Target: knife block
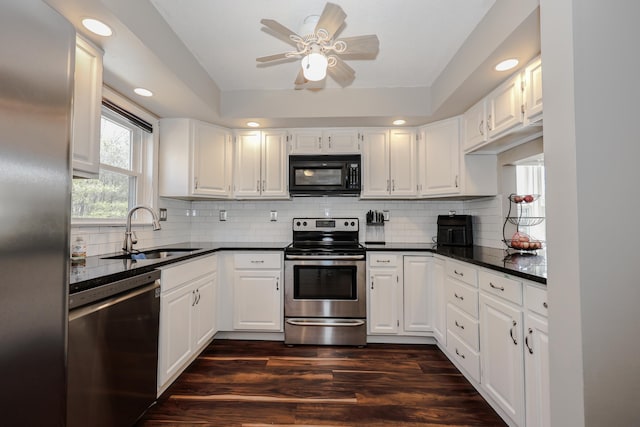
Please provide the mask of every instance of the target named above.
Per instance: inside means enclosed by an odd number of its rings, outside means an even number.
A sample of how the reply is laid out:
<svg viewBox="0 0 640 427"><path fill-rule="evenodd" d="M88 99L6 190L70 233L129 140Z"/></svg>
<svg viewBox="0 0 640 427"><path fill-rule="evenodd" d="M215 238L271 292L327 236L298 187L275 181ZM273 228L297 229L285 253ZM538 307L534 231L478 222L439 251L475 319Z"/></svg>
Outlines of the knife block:
<svg viewBox="0 0 640 427"><path fill-rule="evenodd" d="M380 223L367 223L366 227L366 231L365 244L385 244L384 222Z"/></svg>

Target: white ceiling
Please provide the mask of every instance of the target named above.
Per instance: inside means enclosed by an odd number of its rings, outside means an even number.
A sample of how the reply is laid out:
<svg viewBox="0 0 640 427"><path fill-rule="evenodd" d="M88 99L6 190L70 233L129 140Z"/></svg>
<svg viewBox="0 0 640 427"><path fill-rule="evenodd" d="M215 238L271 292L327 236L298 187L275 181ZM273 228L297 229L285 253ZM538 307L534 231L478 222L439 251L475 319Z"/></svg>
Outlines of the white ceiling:
<svg viewBox="0 0 640 427"><path fill-rule="evenodd" d="M326 0L44 0L73 23L77 30L104 50L104 80L106 84L160 117L190 117L234 128L243 128L247 120L257 120L265 127L353 126L389 126L394 118L405 117L408 126L420 125L461 113L508 77L509 73L497 73L492 68L501 58L516 56L524 64L540 52L538 0L334 0L347 14L346 25L340 35L346 37L376 33L380 40L380 52L375 60L347 61L357 73L353 84L343 89L330 79L321 91L293 90L293 83L299 67L297 62L258 66L254 58L288 51L291 46L261 29L260 19L271 18L296 32L305 16L321 13ZM114 28L114 36L107 38L92 35L79 24L84 17L99 18ZM140 86L153 90L153 98L142 98L131 91Z"/></svg>
<svg viewBox="0 0 640 427"><path fill-rule="evenodd" d="M290 45L261 30L260 20L265 18L273 19L297 33L306 16L320 15L327 1L323 0L294 1L290 0L191 0L186 3L173 0L150 0L169 25L204 68L222 91L291 89L299 67L299 61L260 67L254 58L293 50ZM347 15L345 28L338 36L347 37L376 33L380 41L380 50L376 60L348 61L357 74L351 87L360 88L421 87L430 86L496 0L336 0ZM340 87L329 79L326 87Z"/></svg>

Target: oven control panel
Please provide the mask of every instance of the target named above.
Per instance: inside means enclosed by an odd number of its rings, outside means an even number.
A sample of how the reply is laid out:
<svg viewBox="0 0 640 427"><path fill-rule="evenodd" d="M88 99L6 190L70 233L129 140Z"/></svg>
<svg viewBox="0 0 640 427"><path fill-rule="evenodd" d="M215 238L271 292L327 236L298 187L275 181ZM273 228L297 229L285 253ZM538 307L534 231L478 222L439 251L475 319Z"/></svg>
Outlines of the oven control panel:
<svg viewBox="0 0 640 427"><path fill-rule="evenodd" d="M325 218L294 218L292 226L294 231L359 231L359 218Z"/></svg>

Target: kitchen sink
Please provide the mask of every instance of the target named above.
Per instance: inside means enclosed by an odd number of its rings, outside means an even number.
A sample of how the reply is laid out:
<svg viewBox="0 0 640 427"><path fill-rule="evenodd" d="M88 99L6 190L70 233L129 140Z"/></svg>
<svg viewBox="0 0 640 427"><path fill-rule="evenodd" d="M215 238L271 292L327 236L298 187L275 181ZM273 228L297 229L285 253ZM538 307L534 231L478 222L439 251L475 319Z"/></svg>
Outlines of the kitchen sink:
<svg viewBox="0 0 640 427"><path fill-rule="evenodd" d="M188 254L188 253L199 250L201 248L158 248L160 249L155 249L143 251L138 252L129 254L124 254L107 257L103 257L102 259L132 259L136 260L153 259L158 259Z"/></svg>

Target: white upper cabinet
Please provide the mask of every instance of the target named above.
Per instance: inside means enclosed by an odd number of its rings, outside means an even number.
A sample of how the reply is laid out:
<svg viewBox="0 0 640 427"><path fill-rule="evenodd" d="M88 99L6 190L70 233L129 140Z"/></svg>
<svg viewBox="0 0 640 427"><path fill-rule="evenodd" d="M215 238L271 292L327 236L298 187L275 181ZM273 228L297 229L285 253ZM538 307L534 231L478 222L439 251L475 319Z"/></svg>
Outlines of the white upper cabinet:
<svg viewBox="0 0 640 427"><path fill-rule="evenodd" d="M475 152L496 154L541 136L543 129L539 126L530 126L542 120L542 64L539 56L532 61L523 69L515 73L480 101L464 113L463 126L464 133L462 146L465 153Z"/></svg>
<svg viewBox="0 0 640 427"><path fill-rule="evenodd" d="M280 130L271 130L267 131L241 131L236 133L234 188L234 198L278 198L283 199L288 197L287 178L286 131Z"/></svg>
<svg viewBox="0 0 640 427"><path fill-rule="evenodd" d="M78 36L76 40L75 69L74 74L73 114L72 125L72 155L73 173L74 177L93 178L98 178L100 162L100 135L102 94L103 52L93 44Z"/></svg>
<svg viewBox="0 0 640 427"><path fill-rule="evenodd" d="M422 127L419 132L418 151L418 170L419 174L418 192L420 196L459 194L461 190L460 167L460 150L459 146L460 132L460 117L445 120Z"/></svg>
<svg viewBox="0 0 640 427"><path fill-rule="evenodd" d="M494 138L508 131L521 124L523 119L522 82L520 73L518 73L505 82L488 95L487 100L487 115L488 139Z"/></svg>
<svg viewBox="0 0 640 427"><path fill-rule="evenodd" d="M464 151L467 152L478 146L484 144L487 140L486 102L486 99L483 99L465 112L463 116L463 124L465 135L463 146Z"/></svg>
<svg viewBox="0 0 640 427"><path fill-rule="evenodd" d="M363 131L363 185L361 198L414 198L417 193L417 147L414 129L394 129L390 131L382 128Z"/></svg>
<svg viewBox="0 0 640 427"><path fill-rule="evenodd" d="M159 195L165 197L196 198L228 198L231 194L232 142L231 134L228 130L211 124L190 119L160 119L159 181Z"/></svg>
<svg viewBox="0 0 640 427"><path fill-rule="evenodd" d="M542 119L542 109L543 105L542 98L542 66L541 59L539 58L531 62L525 69L524 76L524 86L525 120L525 124L537 122Z"/></svg>
<svg viewBox="0 0 640 427"><path fill-rule="evenodd" d="M290 154L360 154L360 133L354 129L338 129L294 129L291 133L291 139Z"/></svg>

